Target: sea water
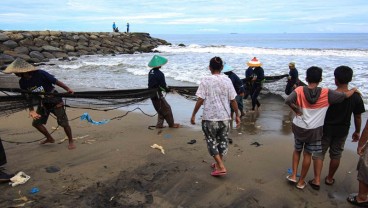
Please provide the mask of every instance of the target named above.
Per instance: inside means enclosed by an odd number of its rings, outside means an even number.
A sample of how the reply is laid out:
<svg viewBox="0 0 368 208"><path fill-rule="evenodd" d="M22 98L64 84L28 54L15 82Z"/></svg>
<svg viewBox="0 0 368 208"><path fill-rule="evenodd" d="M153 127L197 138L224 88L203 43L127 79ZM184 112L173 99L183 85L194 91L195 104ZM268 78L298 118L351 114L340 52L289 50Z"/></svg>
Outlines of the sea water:
<svg viewBox="0 0 368 208"><path fill-rule="evenodd" d="M368 62L368 34L330 34L223 34L201 35L152 35L152 37L164 39L173 44L169 46L160 46L155 49L161 55L168 58L169 62L162 68L167 80L167 84L173 86L191 86L198 85L202 77L210 74L208 68L209 60L215 56L219 56L229 65L233 67L240 78L244 77L245 69L247 69L246 62L256 56L262 63L266 76L288 74L288 63L292 61L296 63L300 80L305 81L305 70L311 66L320 66L323 70L323 79L321 83L323 87L335 88L333 72L336 67L343 65L351 67L354 71L354 76L351 85L358 88L363 95L365 101L367 104L368 92L367 80L368 74L367 70ZM149 69L147 65L154 53L136 53L134 54L104 55L83 56L71 61L50 60L53 65L44 66L44 69L50 72L76 89L88 89L101 90L147 88L147 77ZM279 94L285 97L284 90L286 83L286 79L269 84L265 84L265 92ZM186 46L178 46L182 43Z"/></svg>

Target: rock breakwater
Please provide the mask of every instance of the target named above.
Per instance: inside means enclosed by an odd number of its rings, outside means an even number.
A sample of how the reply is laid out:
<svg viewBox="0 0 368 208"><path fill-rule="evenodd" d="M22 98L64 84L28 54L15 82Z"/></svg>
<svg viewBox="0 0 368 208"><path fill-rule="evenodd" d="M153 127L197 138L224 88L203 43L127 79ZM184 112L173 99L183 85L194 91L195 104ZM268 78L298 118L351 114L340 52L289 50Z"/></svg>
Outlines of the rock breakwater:
<svg viewBox="0 0 368 208"><path fill-rule="evenodd" d="M123 54L139 52L152 52L153 49L160 45L166 45L171 44L166 41L161 39L151 37L149 33L126 33L104 32L74 32L52 31L0 31L0 69L3 68L14 60L19 57L31 63L47 62L51 59L58 58L67 59L70 57L77 57L83 55L108 54Z"/></svg>

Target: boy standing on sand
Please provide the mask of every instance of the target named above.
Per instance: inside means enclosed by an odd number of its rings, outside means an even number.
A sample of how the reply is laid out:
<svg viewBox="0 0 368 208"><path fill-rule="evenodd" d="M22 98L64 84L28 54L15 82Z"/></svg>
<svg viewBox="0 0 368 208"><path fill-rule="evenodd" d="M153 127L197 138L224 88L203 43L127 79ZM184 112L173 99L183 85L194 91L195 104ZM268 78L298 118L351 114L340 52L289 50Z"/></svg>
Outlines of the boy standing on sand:
<svg viewBox="0 0 368 208"><path fill-rule="evenodd" d="M365 112L365 109L363 101L359 93L355 93L349 98L340 103L332 105L328 108L324 124L322 142L322 153L315 154L313 157L315 168L315 178L309 182L312 188L319 189L321 172L322 171L324 156L329 148L330 161L328 174L324 181L326 185L333 185L335 181L334 176L340 164L340 160L349 131L351 118L351 115L354 114L355 131L352 136L352 141L356 143L359 139L361 126L361 114ZM334 70L335 82L337 87L336 91L341 92L347 92L349 89L348 85L353 76L353 71L350 67L344 66L339 66Z"/></svg>
<svg viewBox="0 0 368 208"><path fill-rule="evenodd" d="M357 154L360 156L357 168L358 172L358 176L357 178L359 182L359 188L358 195L354 196L349 196L347 199L348 202L357 206L362 207L368 207L368 142L368 119L358 144L357 150Z"/></svg>
<svg viewBox="0 0 368 208"><path fill-rule="evenodd" d="M223 162L223 156L228 152L228 134L231 117L230 112L230 102L236 114L236 122L238 126L240 124L240 120L237 103L235 99L237 95L230 79L226 75L221 75L221 71L223 68L223 60L219 57L215 57L210 60L209 68L212 75L202 79L200 84L196 93L198 100L194 108L191 119L191 123L195 125L195 116L202 104L204 104L202 120L202 127L206 140L209 153L217 161L210 166L214 169L211 173L212 176L219 176L226 175L227 171Z"/></svg>
<svg viewBox="0 0 368 208"><path fill-rule="evenodd" d="M326 113L329 105L341 102L347 97L349 97L356 91L356 87L346 92L338 92L324 88L317 87L322 80L322 69L313 65L312 67L308 68L306 74L306 81L308 82L308 86L301 86L295 89L288 97L285 102L296 114L293 120L292 127L295 140L295 147L292 158L292 174L286 177L288 181L295 183L298 189L304 189L306 185L305 178L310 166L312 154L322 152L322 148L321 141L323 133L323 126ZM303 152L303 159L301 173L298 183L296 178L300 157L302 150Z"/></svg>
<svg viewBox="0 0 368 208"><path fill-rule="evenodd" d="M62 88L67 91L67 93L71 94L75 93L71 89L52 75L45 71L39 70L32 65L22 59L18 58L10 64L2 73L14 73L16 76L21 77L19 81L19 85L21 89L28 92L49 93L58 93L55 89L54 84ZM39 102L36 112L32 106L29 107L29 115L33 120L32 125L47 138L43 142L42 140L41 144L54 143L55 141L48 131L44 125L46 124L50 113L52 113L57 117L57 121L58 125L62 126L69 140L68 150L75 149L76 148L72 137L72 133L64 107L64 103L61 97L56 97L49 95L42 95L38 96Z"/></svg>

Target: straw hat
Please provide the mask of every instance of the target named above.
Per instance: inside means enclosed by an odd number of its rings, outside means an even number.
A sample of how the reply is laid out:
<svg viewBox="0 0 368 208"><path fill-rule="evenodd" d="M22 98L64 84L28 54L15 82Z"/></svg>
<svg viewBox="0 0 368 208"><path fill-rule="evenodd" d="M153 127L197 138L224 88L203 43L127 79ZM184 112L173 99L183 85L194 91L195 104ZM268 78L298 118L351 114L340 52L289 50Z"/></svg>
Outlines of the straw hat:
<svg viewBox="0 0 368 208"><path fill-rule="evenodd" d="M14 73L24 73L28 72L35 71L38 69L24 60L20 58L18 58L15 60L9 65L7 67L3 72L4 73L9 73L7 74Z"/></svg>
<svg viewBox="0 0 368 208"><path fill-rule="evenodd" d="M295 62L290 62L289 65L291 67L295 67Z"/></svg>
<svg viewBox="0 0 368 208"><path fill-rule="evenodd" d="M150 61L148 65L149 67L154 68L159 67L165 65L168 61L167 59L163 57L158 55L154 55Z"/></svg>
<svg viewBox="0 0 368 208"><path fill-rule="evenodd" d="M230 66L226 64L224 64L222 72L224 72L222 73L228 72L235 70Z"/></svg>
<svg viewBox="0 0 368 208"><path fill-rule="evenodd" d="M247 65L251 67L257 67L262 66L262 64L255 56L251 61L247 62Z"/></svg>

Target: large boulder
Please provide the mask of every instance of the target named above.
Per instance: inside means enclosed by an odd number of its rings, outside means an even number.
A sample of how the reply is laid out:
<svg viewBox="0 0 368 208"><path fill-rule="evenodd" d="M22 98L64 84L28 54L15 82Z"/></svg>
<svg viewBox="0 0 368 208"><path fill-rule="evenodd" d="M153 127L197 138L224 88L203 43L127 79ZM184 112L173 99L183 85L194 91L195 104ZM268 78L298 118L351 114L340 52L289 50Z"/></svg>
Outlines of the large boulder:
<svg viewBox="0 0 368 208"><path fill-rule="evenodd" d="M63 51L59 48L53 46L47 45L45 45L41 47L46 51L51 52L61 52Z"/></svg>
<svg viewBox="0 0 368 208"><path fill-rule="evenodd" d="M0 40L1 42L9 40L9 39L8 35L4 34L5 33L0 33Z"/></svg>
<svg viewBox="0 0 368 208"><path fill-rule="evenodd" d="M45 59L44 55L38 51L31 51L29 54L29 55L31 58L35 58L39 60L41 60Z"/></svg>
<svg viewBox="0 0 368 208"><path fill-rule="evenodd" d="M29 49L27 47L21 46L22 47L18 47L14 49L14 52L21 54L28 54L29 53Z"/></svg>
<svg viewBox="0 0 368 208"><path fill-rule="evenodd" d="M15 59L14 60L13 56L6 54L0 54L0 62L7 64L13 62Z"/></svg>
<svg viewBox="0 0 368 208"><path fill-rule="evenodd" d="M4 42L3 41L3 45L7 46L9 48L13 49L17 47L18 47L18 43L12 40L8 40Z"/></svg>

